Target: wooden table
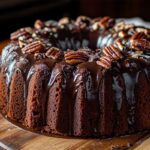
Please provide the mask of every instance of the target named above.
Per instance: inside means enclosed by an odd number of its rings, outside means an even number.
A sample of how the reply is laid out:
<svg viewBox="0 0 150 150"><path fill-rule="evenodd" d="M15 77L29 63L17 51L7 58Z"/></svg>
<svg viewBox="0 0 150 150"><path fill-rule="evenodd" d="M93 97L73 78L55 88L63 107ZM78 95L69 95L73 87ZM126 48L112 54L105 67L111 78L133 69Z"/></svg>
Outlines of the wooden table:
<svg viewBox="0 0 150 150"><path fill-rule="evenodd" d="M66 138L62 138L50 137L42 135L40 135L27 131L26 131L15 126L11 123L9 122L1 116L0 117L0 150L77 150L121 150L121 148L124 150L129 146L133 149L136 150L150 150L150 134L146 133L142 133L123 137L119 138L107 139L84 139Z"/></svg>
<svg viewBox="0 0 150 150"><path fill-rule="evenodd" d="M66 138L62 138L50 137L33 133L28 131L23 130L9 122L0 115L0 150L122 150L129 149L126 147L130 147L130 149L139 150L150 150L150 133L141 133L128 136L121 137L110 139L84 139ZM7 41L0 43L0 49L6 45Z"/></svg>

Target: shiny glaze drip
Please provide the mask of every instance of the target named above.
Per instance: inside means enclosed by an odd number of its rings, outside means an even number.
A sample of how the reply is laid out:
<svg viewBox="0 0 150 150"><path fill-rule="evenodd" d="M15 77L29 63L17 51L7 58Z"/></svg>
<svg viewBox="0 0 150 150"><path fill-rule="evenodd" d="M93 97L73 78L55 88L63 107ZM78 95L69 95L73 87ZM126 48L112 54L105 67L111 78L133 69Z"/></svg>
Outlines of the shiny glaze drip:
<svg viewBox="0 0 150 150"><path fill-rule="evenodd" d="M122 99L123 95L122 97L123 93L123 87L120 86L119 81L119 76L113 76L113 85L112 86L115 93L115 99L117 107L117 111L120 111L122 104Z"/></svg>
<svg viewBox="0 0 150 150"><path fill-rule="evenodd" d="M78 110L81 111L83 116L84 114L87 118L81 118L84 119L85 119L83 122L88 124L88 128L89 129L83 129L83 133L86 130L88 135L88 133L94 133L92 134L97 135L99 134L98 129L99 111L98 93L98 86L100 81L99 80L98 72L99 68L95 63L96 62L93 62L89 63L85 63L78 66L77 65L77 69L74 75L74 78L73 83L75 87L74 88L74 92L75 98L78 92L79 92L78 89L82 87L85 90L83 94L84 94L84 97L82 101L83 101L83 110ZM86 119L88 120L88 122L86 122ZM82 108L78 108L81 109L82 109ZM98 79L97 77L98 75ZM77 102L77 99L76 100Z"/></svg>

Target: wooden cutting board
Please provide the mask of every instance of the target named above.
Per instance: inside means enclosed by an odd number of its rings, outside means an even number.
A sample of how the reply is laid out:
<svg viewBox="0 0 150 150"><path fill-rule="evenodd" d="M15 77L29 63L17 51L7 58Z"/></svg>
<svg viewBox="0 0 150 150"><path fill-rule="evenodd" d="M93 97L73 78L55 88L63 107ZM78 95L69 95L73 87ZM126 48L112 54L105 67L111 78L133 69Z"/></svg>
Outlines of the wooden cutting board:
<svg viewBox="0 0 150 150"><path fill-rule="evenodd" d="M109 139L84 139L70 138L50 137L33 133L29 131L24 130L18 127L17 127L5 119L0 115L0 150L124 150L128 149L135 150L150 150L150 133L146 132L141 133L128 136L120 137ZM5 41L0 43L0 48L1 50L8 41Z"/></svg>

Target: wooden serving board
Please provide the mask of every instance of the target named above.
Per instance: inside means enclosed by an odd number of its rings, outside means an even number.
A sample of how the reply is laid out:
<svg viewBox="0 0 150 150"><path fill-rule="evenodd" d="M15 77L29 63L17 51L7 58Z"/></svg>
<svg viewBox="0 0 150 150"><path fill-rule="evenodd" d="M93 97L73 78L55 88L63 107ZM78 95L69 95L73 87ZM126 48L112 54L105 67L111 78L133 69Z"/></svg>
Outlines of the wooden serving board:
<svg viewBox="0 0 150 150"><path fill-rule="evenodd" d="M50 137L33 133L29 131L24 130L18 127L17 127L5 119L0 115L0 150L124 150L128 149L135 150L150 150L150 133L146 132L136 134L128 136L120 137L109 139L82 139L63 137ZM5 42L0 42L0 51L4 46L9 41L3 41Z"/></svg>

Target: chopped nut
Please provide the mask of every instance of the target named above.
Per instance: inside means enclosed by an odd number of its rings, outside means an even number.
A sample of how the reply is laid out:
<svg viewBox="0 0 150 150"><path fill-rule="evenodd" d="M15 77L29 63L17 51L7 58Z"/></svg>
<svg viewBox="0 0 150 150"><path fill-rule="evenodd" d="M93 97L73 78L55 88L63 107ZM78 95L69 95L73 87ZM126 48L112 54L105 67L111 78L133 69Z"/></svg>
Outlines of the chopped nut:
<svg viewBox="0 0 150 150"><path fill-rule="evenodd" d="M19 43L19 47L22 48L26 45L26 42L25 42L21 40L19 40L18 43Z"/></svg>
<svg viewBox="0 0 150 150"><path fill-rule="evenodd" d="M92 28L94 31L99 29L99 22L95 22L92 26Z"/></svg>
<svg viewBox="0 0 150 150"><path fill-rule="evenodd" d="M122 30L123 31L118 32L118 36L121 38L125 38L127 35L127 33L126 32Z"/></svg>
<svg viewBox="0 0 150 150"><path fill-rule="evenodd" d="M115 22L114 19L111 18L107 16L106 16L102 18L101 17L99 24L101 28L105 29L109 28L113 26Z"/></svg>
<svg viewBox="0 0 150 150"><path fill-rule="evenodd" d="M42 29L44 25L42 21L40 20L36 20L34 26L36 29Z"/></svg>
<svg viewBox="0 0 150 150"><path fill-rule="evenodd" d="M42 42L40 41L34 41L34 42L27 44L23 49L22 47L22 52L26 54L26 53L29 54L38 52L42 52L44 50L44 46Z"/></svg>
<svg viewBox="0 0 150 150"><path fill-rule="evenodd" d="M133 51L135 52L131 52L129 55L129 57L138 59L140 55L141 56L143 53L143 51Z"/></svg>
<svg viewBox="0 0 150 150"><path fill-rule="evenodd" d="M114 27L115 31L118 32L123 30L126 31L134 27L134 25L132 24L127 24L123 21L121 21L117 23Z"/></svg>
<svg viewBox="0 0 150 150"><path fill-rule="evenodd" d="M71 20L67 17L63 17L65 18L60 19L58 23L60 25L64 25L69 23L70 21Z"/></svg>
<svg viewBox="0 0 150 150"><path fill-rule="evenodd" d="M61 58L63 53L62 52L61 50L55 47L50 47L52 48L48 49L45 55L49 58L51 58L55 60L60 59Z"/></svg>
<svg viewBox="0 0 150 150"><path fill-rule="evenodd" d="M89 58L87 54L83 52L77 51L69 51L65 53L65 61L69 64L74 65L88 61Z"/></svg>
<svg viewBox="0 0 150 150"><path fill-rule="evenodd" d="M40 60L45 58L45 53L35 53L34 56L35 61L36 60Z"/></svg>
<svg viewBox="0 0 150 150"><path fill-rule="evenodd" d="M81 28L82 29L84 29L91 24L91 19L89 17L83 16L79 16L76 21L75 24Z"/></svg>
<svg viewBox="0 0 150 150"><path fill-rule="evenodd" d="M114 43L117 48L119 48L120 51L123 51L124 45L122 41L120 40L122 39L117 39Z"/></svg>

